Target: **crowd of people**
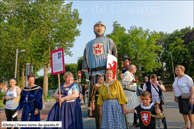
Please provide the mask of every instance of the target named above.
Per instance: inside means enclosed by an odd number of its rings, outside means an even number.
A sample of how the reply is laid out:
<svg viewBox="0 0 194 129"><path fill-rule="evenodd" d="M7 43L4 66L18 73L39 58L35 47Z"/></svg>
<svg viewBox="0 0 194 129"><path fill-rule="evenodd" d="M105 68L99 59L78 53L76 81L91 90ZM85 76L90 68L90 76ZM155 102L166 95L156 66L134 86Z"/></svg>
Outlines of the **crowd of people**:
<svg viewBox="0 0 194 129"><path fill-rule="evenodd" d="M113 128L128 129L128 124L132 122L135 127L139 127L142 129L156 129L156 121L154 117L151 117L150 122L146 123L143 121L143 117L141 112L150 112L150 115L155 115L157 114L164 118L163 109L163 91L166 91L165 87L157 79L157 75L152 73L149 80L146 76L142 86L143 90L138 97L136 93L138 80L134 75L137 69L135 65L129 65L128 70L123 73L122 84L116 79L112 79L114 72L112 68L107 68L105 71L105 76L98 76L98 81L93 87L91 91L91 96L88 100L92 103L91 106L95 111L96 129L108 129ZM51 109L47 117L47 121L62 121L62 128L67 129L83 129L83 124L80 101L80 97L84 99L85 93L86 95L88 89L87 84L83 86L81 92L78 85L74 82L74 78L72 72L66 72L64 75L65 82L60 85L61 94L59 94L59 89L57 89L53 96L57 100ZM21 90L16 84L17 83L15 78L11 78L9 81L10 87L7 92L3 99L6 100L5 109L6 116L8 121L17 121L17 113L22 109L22 114L21 121L40 121L40 111L43 107L42 91L41 87L35 84L35 75L28 75L28 86ZM194 118L193 120L194 108L191 112L190 106L194 104L194 87L192 78L184 73L185 69L183 65L177 65L175 68L175 72L177 76L173 84L174 92L174 101L178 102L179 110L180 114L182 114L184 120L185 126L180 129L194 129ZM156 107L155 101L159 102L158 109ZM185 93L190 95L182 95ZM16 114L16 117L11 117ZM87 102L83 99L84 103Z"/></svg>
<svg viewBox="0 0 194 129"><path fill-rule="evenodd" d="M107 68L108 56L109 55L117 57L117 48L113 40L104 36L104 34L106 27L103 22L99 21L93 27L96 38L88 42L85 47L83 56L82 69L86 73L90 73L90 75L86 75L90 81L89 89L86 83L83 87L77 85L74 81L73 73L67 71L64 75L64 81L53 95L56 100L56 102L51 109L47 117L47 121L62 121L62 129L83 129L83 122L80 102L83 97L83 104L88 103L90 113L89 117L93 115L93 110L95 110L96 129L128 129L128 124L131 123L136 127L140 127L142 129L158 129L158 122L155 118L159 119L159 118L163 119L164 128L167 129L163 112L163 108L164 100L163 91L167 91L166 90L162 83L157 80L157 75L152 73L149 80L148 77L144 77L144 81L140 86L143 91L141 92L140 97L137 93L139 80L135 75L137 68L127 60L124 63L124 67L122 70L121 79L122 79L121 83L117 79L113 79L113 75L117 73L112 68L116 69L115 60L109 63L110 68ZM22 109L22 114L21 121L40 121L40 111L43 107L43 93L41 87L35 84L35 75L28 75L28 85L21 90L16 85L16 78L11 78L9 82L11 86L3 99L6 100L5 110L7 121L17 121L17 115ZM193 119L194 110L193 106L194 102L194 87L192 78L184 73L185 69L182 65L177 65L175 68L176 77L173 84L174 91L174 101L178 102L180 115L181 113L184 120L185 126L180 129L194 129L194 117ZM85 98L86 94L88 97L87 101Z"/></svg>

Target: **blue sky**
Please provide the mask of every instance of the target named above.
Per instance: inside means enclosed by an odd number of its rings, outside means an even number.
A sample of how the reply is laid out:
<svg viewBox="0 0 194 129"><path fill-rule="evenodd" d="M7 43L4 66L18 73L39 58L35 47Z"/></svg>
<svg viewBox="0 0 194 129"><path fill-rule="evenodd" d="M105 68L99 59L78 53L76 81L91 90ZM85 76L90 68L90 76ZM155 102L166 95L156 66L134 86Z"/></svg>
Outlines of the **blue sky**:
<svg viewBox="0 0 194 129"><path fill-rule="evenodd" d="M194 27L193 14L194 8L193 10L194 5L193 1L73 1L73 6L71 7L78 9L78 11L82 20L82 24L78 28L81 32L79 37L76 37L76 40L74 44L74 47L70 49L73 55L72 57L65 55L65 63L69 64L72 63L77 63L78 57L83 56L84 47L89 41L95 38L93 28L94 24L98 21L103 21L106 27L105 35L111 33L113 29L113 22L116 21L122 26L126 28L126 29L130 29L130 26L142 27L144 30L148 29L151 31L157 31L157 32L161 31L171 33L175 30L184 28L189 26ZM43 70L38 71L38 75L43 75Z"/></svg>

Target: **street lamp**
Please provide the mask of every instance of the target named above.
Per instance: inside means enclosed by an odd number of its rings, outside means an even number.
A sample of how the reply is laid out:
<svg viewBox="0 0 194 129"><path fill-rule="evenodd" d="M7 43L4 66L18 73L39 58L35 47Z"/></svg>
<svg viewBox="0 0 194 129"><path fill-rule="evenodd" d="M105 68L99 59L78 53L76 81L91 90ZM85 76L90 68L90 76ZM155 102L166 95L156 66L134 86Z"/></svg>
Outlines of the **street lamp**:
<svg viewBox="0 0 194 129"><path fill-rule="evenodd" d="M173 62L172 53L167 51L164 51L170 54L171 55L171 59L173 71L174 79L175 81L175 75Z"/></svg>
<svg viewBox="0 0 194 129"><path fill-rule="evenodd" d="M18 54L18 49L16 49L16 54L15 67L15 71L14 78L16 78L17 70L17 66ZM23 53L27 51L25 50L20 50L19 53Z"/></svg>

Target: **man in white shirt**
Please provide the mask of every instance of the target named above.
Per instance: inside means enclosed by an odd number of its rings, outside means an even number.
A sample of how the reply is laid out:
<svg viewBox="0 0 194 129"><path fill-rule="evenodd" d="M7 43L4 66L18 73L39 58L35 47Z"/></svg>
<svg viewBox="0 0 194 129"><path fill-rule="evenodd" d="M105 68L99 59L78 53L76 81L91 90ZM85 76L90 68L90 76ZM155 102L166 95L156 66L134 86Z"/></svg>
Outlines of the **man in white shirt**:
<svg viewBox="0 0 194 129"><path fill-rule="evenodd" d="M137 69L135 65L131 65L127 68L129 69L124 73L122 82L124 86L123 87L125 94L126 97L128 102L126 105L127 109L129 110L133 109L139 105L140 103L140 99L136 94L136 92L138 80L135 80L135 78L133 74L135 74ZM136 126L136 115L132 114L126 114L128 124L129 123L133 123L134 126Z"/></svg>

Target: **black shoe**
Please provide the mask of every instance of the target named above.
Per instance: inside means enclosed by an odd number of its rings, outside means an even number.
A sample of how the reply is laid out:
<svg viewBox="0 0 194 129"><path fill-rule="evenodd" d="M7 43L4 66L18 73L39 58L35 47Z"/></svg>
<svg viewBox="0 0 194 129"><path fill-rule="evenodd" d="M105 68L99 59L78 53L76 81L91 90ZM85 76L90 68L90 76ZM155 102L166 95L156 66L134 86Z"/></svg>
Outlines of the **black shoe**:
<svg viewBox="0 0 194 129"><path fill-rule="evenodd" d="M133 123L133 127L139 127L139 122L135 122L137 123Z"/></svg>

